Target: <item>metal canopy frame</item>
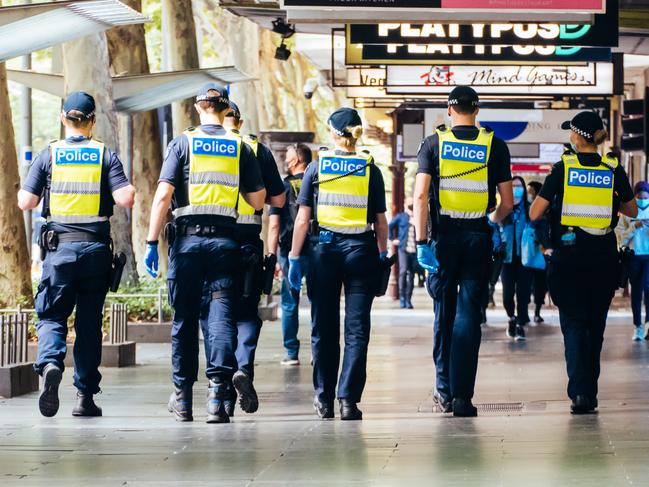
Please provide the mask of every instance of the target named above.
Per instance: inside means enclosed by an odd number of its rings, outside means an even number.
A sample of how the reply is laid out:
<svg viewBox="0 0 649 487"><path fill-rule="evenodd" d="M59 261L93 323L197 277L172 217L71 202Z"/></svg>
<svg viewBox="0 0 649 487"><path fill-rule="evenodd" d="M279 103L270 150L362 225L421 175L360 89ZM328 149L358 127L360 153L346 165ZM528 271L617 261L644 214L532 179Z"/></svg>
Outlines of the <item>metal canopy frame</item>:
<svg viewBox="0 0 649 487"><path fill-rule="evenodd" d="M16 6L0 7L0 62L58 44L89 35L98 33L116 26L139 24L149 21L147 17L117 0L78 0L22 5Z"/></svg>
<svg viewBox="0 0 649 487"><path fill-rule="evenodd" d="M165 72L141 75L134 75L113 77L113 86L115 102L118 111L129 113L151 110L167 104L194 96L201 85L207 82L215 81L225 84L251 81L255 79L232 66L219 67L191 70ZM7 69L7 76L9 80L25 85L33 89L37 89L61 98L64 98L64 76L60 74L54 74L12 69Z"/></svg>

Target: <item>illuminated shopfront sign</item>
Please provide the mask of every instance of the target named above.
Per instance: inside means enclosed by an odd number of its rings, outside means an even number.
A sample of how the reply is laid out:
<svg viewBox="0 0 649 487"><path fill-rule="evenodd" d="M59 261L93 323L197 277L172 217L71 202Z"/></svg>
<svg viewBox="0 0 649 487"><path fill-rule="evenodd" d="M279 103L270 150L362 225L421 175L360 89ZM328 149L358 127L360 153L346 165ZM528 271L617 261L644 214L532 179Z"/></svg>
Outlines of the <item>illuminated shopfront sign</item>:
<svg viewBox="0 0 649 487"><path fill-rule="evenodd" d="M474 87L480 94L515 95L577 95L586 93L590 95L613 95L613 63L589 63L584 65L547 66L543 65L493 66L443 65L417 66L390 66L386 67L385 94L447 94L455 85L466 85Z"/></svg>

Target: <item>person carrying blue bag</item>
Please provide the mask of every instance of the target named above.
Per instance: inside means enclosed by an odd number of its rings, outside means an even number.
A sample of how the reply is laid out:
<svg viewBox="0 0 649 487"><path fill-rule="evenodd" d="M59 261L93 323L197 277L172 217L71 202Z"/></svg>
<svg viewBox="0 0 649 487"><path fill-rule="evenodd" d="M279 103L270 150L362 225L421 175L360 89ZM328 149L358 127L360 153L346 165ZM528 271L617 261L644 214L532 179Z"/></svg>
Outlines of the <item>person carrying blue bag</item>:
<svg viewBox="0 0 649 487"><path fill-rule="evenodd" d="M548 215L544 215L540 220L530 222L530 225L534 232L534 245L528 248L533 251L526 255L534 260L531 266L528 258L524 265L531 267L532 279L532 295L535 305L535 309L533 321L538 324L545 322L541 315L542 308L545 303L546 296L548 292L547 271L547 260L552 253L552 246L550 240ZM535 181L530 181L527 186L528 198L528 202L532 204L537 195L541 192L542 183Z"/></svg>
<svg viewBox="0 0 649 487"><path fill-rule="evenodd" d="M638 210L637 218L623 218L622 247L628 247L633 250L629 278L631 286L631 303L634 327L633 341L641 341L642 339L649 340L649 327L646 335L644 335L644 327L642 319L642 304L644 295L645 313L645 323L649 322L649 183L641 181L634 185L634 192Z"/></svg>
<svg viewBox="0 0 649 487"><path fill-rule="evenodd" d="M532 275L530 269L523 264L523 250L528 246L524 243L533 240L533 230L529 226L529 205L525 195L526 189L525 181L519 175L512 178L514 201L514 208L512 212L501 224L503 238L506 245L506 253L501 274L501 278L503 289L503 304L508 316L507 336L523 342L526 338L524 326L530 322L528 309L531 293L531 283Z"/></svg>

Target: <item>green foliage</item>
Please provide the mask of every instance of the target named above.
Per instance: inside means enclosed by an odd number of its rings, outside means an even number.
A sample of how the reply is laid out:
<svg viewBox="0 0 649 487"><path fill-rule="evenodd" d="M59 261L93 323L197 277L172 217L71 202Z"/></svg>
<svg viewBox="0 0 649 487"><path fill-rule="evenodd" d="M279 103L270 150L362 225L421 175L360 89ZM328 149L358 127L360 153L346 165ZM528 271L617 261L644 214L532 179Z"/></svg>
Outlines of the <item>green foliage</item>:
<svg viewBox="0 0 649 487"><path fill-rule="evenodd" d="M110 302L117 302L127 304L129 309L129 321L140 322L157 322L158 316L158 300L157 295L160 287L164 288L162 295L163 320L171 319L172 311L167 299L166 282L162 279L150 280L152 279L146 279L135 285L122 285L116 295L129 294L152 294L156 296L148 297L119 297L110 292L107 297L107 310ZM108 318L108 312L105 316L106 325Z"/></svg>
<svg viewBox="0 0 649 487"><path fill-rule="evenodd" d="M160 0L142 0L142 10L144 14L151 18L151 22L144 23L145 31L147 53L151 72L157 72L161 71L162 65L162 45L163 41L162 28L162 8Z"/></svg>

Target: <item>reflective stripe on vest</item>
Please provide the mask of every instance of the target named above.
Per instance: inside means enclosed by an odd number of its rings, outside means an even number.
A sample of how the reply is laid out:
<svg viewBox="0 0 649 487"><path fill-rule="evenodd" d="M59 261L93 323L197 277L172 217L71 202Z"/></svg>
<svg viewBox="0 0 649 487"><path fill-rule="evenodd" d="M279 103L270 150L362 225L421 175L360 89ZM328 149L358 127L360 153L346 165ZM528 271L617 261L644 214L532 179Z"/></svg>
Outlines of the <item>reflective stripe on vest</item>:
<svg viewBox="0 0 649 487"><path fill-rule="evenodd" d="M262 216L257 214L255 209L249 204L247 202L240 193L239 195L237 208L239 215L237 219L237 224L247 224L262 225ZM258 147L259 143L257 139L249 136L244 136L242 140L251 148L257 157Z"/></svg>
<svg viewBox="0 0 649 487"><path fill-rule="evenodd" d="M318 176L319 184L316 215L320 227L332 231L345 234L360 234L371 230L371 226L368 222L368 209L370 165L352 174L340 177L371 162L373 157L363 153L341 156L332 151L323 151L319 153L318 170Z"/></svg>
<svg viewBox="0 0 649 487"><path fill-rule="evenodd" d="M51 182L49 192L49 214L48 221L64 223L91 223L103 221L107 221L108 217L99 215L101 200L101 181L104 151L104 144L93 140L85 140L81 142L71 143L63 140L51 144Z"/></svg>
<svg viewBox="0 0 649 487"><path fill-rule="evenodd" d="M207 134L199 129L184 131L189 143L189 177L187 193L189 202L187 206L177 208L173 213L175 218L191 215L214 215L237 218L237 202L239 191L239 168L241 139L231 134L216 136Z"/></svg>
<svg viewBox="0 0 649 487"><path fill-rule="evenodd" d="M470 219L483 217L487 214L489 199L488 172L487 167L494 133L481 128L476 139L470 140L458 139L453 133L451 129L438 129L440 177L439 193L440 213L457 219Z"/></svg>
<svg viewBox="0 0 649 487"><path fill-rule="evenodd" d="M562 157L565 167L563 199L561 213L561 224L565 226L581 227L585 229L605 229L610 227L613 215L614 174L608 167L602 165L594 167L581 165L577 155L569 154ZM619 164L616 158L603 157L601 162L614 169Z"/></svg>

